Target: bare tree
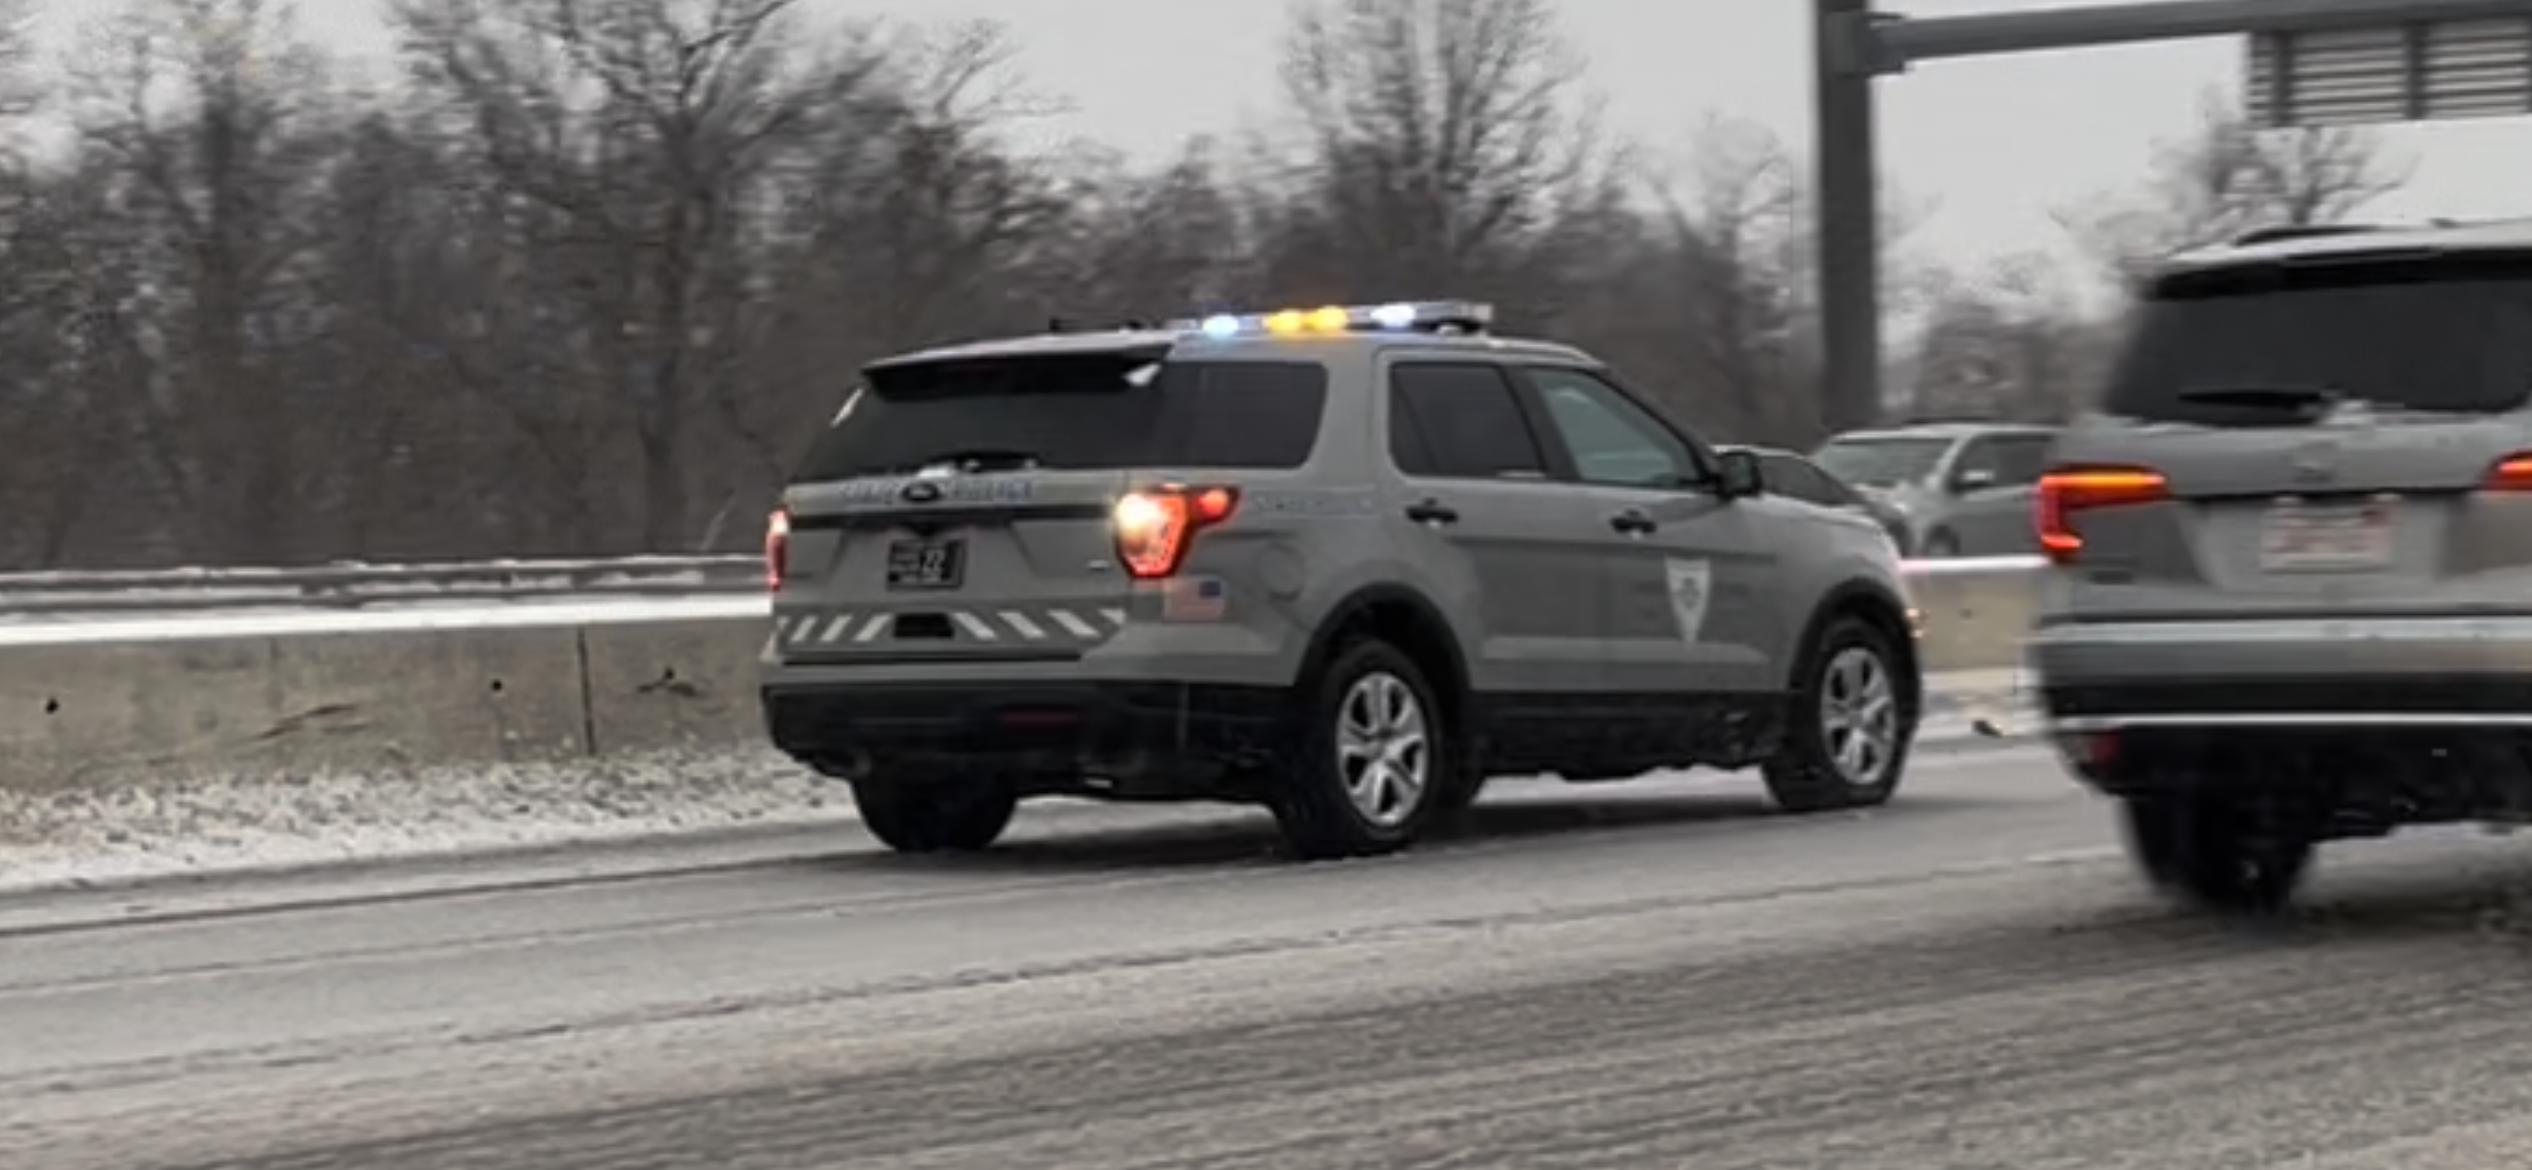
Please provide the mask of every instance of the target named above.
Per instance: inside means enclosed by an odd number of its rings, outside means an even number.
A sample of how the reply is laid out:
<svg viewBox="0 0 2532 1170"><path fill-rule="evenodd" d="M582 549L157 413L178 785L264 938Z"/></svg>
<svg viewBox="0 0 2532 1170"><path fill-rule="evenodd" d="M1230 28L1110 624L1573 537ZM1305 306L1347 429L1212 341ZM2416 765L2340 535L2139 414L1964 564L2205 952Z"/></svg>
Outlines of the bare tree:
<svg viewBox="0 0 2532 1170"><path fill-rule="evenodd" d="M1929 283L1931 302L1914 357L1913 405L1916 413L2045 421L2063 420L2086 399L2104 372L2111 326L2087 310L2053 256L2027 251L1990 261L1974 278L1952 273Z"/></svg>
<svg viewBox="0 0 2532 1170"><path fill-rule="evenodd" d="M1283 79L1309 138L1303 213L1289 219L1304 237L1287 281L1354 297L1474 295L1505 302L1536 321L1553 320L1573 294L1576 273L1623 193L1616 157L1600 135L1593 103L1575 84L1581 66L1558 33L1549 0L1322 0L1299 7L1288 39Z"/></svg>
<svg viewBox="0 0 2532 1170"><path fill-rule="evenodd" d="M2217 241L2256 226L2324 224L2343 221L2405 185L2413 173L2409 163L2385 155L2375 134L2361 129L2322 126L2263 131L2226 97L2212 93L2205 99L2200 126L2189 137L2160 143L2145 190L2132 194L2098 198L2057 217L2111 277L2123 281L2133 278L2142 266L2184 247Z"/></svg>
<svg viewBox="0 0 2532 1170"><path fill-rule="evenodd" d="M801 51L793 0L400 0L396 10L414 80L472 130L477 157L498 205L529 234L532 258L511 276L542 287L540 331L564 340L543 362L574 373L571 388L613 408L593 413L535 397L522 424L583 451L627 443L639 485L636 546L656 550L692 548L706 523L695 501L725 496L722 467L695 433L739 415L737 366L757 322L748 245L767 185L792 151L815 138L832 114L858 95L875 64L850 46L822 60ZM507 390L498 371L477 369L477 384ZM602 477L611 460L585 470Z"/></svg>
<svg viewBox="0 0 2532 1170"><path fill-rule="evenodd" d="M308 252L301 211L323 173L329 147L322 107L328 88L322 58L296 40L290 9L258 0L154 0L117 27L104 51L85 63L80 127L88 144L120 164L124 178L105 193L128 212L140 278L131 319L152 368L141 394L146 447L166 501L187 520L173 528L193 556L223 552L265 563L300 556L291 522L312 483L303 456L327 442L281 359L289 339L317 326L317 309L298 289Z"/></svg>
<svg viewBox="0 0 2532 1170"><path fill-rule="evenodd" d="M1745 123L1711 122L1673 173L1647 177L1635 152L1603 140L1542 0L1314 0L1295 20L1284 69L1300 112L1282 151L1229 157L1204 140L1153 167L1031 132L1051 105L1028 92L998 27L848 26L821 48L779 0L395 0L412 85L393 105L347 92L293 38L280 0L148 0L143 16L80 64L77 150L48 168L0 154L0 398L13 444L0 472L0 562L15 566L603 553L745 546L755 511L869 358L919 345L1040 328L1050 316L1137 316L1221 306L1457 295L1496 302L1510 327L1584 345L1714 438L1799 443L1818 437L1818 343L1805 177L1781 141ZM2051 414L2099 347L2031 273L2009 267L1950 284L1922 281L1894 246L1887 303L1931 305L1923 366L1930 391L1985 394L2008 413ZM2340 139L2321 136L2282 156L2171 151L2168 182L2284 218L2327 219L2389 182ZM0 21L0 139L17 109ZM1903 245L1914 207L1888 209L1884 239Z"/></svg>
<svg viewBox="0 0 2532 1170"><path fill-rule="evenodd" d="M1647 184L1650 206L1632 242L1602 250L1587 309L1568 323L1577 336L1620 359L1677 412L1716 432L1797 445L1820 437L1823 421L1818 382L1820 360L1807 177L1796 153L1770 130L1744 119L1709 118L1693 133L1681 163ZM1884 209L1885 305L1904 305L1916 278L1902 251L1918 211L1910 200L1892 198Z"/></svg>
<svg viewBox="0 0 2532 1170"><path fill-rule="evenodd" d="M1053 187L1064 216L1042 245L1045 267L1035 276L1060 312L1101 319L1145 318L1241 302L1252 290L1242 287L1245 238L1240 203L1226 182L1212 142L1198 138L1163 166L1147 171L1131 168L1112 151L1085 151Z"/></svg>

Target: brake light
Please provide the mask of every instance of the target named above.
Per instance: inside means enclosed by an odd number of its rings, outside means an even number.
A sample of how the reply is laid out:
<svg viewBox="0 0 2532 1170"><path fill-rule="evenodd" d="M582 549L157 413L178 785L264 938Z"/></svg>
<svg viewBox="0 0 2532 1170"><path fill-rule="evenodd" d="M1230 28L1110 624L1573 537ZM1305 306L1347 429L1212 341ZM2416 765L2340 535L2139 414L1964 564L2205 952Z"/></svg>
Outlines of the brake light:
<svg viewBox="0 0 2532 1170"><path fill-rule="evenodd" d="M2532 452L2519 452L2499 460L2491 467L2482 484L2482 489L2492 491L2532 491Z"/></svg>
<svg viewBox="0 0 2532 1170"><path fill-rule="evenodd" d="M770 590L780 591L787 572L788 542L790 533L790 517L787 509L776 508L769 515L764 540L764 559L767 582Z"/></svg>
<svg viewBox="0 0 2532 1170"><path fill-rule="evenodd" d="M1113 512L1113 526L1119 558L1129 574L1136 579L1163 579L1177 572L1199 530L1227 521L1237 509L1238 491L1225 487L1167 487L1130 493L1118 500Z"/></svg>
<svg viewBox="0 0 2532 1170"><path fill-rule="evenodd" d="M2077 466L2051 470L2041 477L2035 494L2034 517L2036 532L2044 556L2056 564L2072 563L2085 544L2075 524L2076 515L2085 510L2156 502L2168 498L2168 481L2160 472L2138 467Z"/></svg>

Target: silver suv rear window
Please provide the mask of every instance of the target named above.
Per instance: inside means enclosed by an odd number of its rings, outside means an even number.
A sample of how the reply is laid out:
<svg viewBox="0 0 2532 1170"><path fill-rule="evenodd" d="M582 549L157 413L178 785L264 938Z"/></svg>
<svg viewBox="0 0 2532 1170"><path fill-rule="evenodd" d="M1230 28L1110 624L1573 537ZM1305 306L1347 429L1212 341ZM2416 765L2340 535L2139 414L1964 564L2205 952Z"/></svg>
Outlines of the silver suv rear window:
<svg viewBox="0 0 2532 1170"><path fill-rule="evenodd" d="M1139 468L1288 469L1304 465L1315 445L1326 400L1327 374L1317 362L1171 361L1138 350L876 366L803 459L795 478L811 482L908 473L945 463L979 470L1115 470Z"/></svg>
<svg viewBox="0 0 2532 1170"><path fill-rule="evenodd" d="M2135 309L2131 330L2101 403L2104 413L2142 420L2221 426L2282 425L2310 415L2279 408L2292 403L2278 391L2313 390L2387 409L2494 414L2522 408L2532 396L2532 255L2368 253L2203 269L2167 275Z"/></svg>

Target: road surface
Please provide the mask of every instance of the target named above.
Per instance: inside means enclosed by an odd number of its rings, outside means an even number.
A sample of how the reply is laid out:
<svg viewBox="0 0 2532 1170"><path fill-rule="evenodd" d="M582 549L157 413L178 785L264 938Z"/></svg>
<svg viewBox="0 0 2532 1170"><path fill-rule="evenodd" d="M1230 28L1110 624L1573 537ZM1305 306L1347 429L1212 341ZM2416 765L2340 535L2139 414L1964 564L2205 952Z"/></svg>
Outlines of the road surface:
<svg viewBox="0 0 2532 1170"><path fill-rule="evenodd" d="M1192 809L1048 812L993 857L914 863L841 839L817 853L684 872L540 882L402 897L310 886L251 910L218 886L0 918L1 1165L13 1170L668 1170L1159 1170L2003 1168L2490 1170L2532 1161L2532 965L2513 920L2516 891L2532 891L2532 850L2463 833L2339 847L2298 921L2257 932L2167 912L2107 856L2109 816L2028 748L1925 758L1898 805L1868 817L1774 818L1741 779L1505 789L1468 830L1404 859L1305 867L1275 863L1259 819ZM156 921L74 922L86 910Z"/></svg>

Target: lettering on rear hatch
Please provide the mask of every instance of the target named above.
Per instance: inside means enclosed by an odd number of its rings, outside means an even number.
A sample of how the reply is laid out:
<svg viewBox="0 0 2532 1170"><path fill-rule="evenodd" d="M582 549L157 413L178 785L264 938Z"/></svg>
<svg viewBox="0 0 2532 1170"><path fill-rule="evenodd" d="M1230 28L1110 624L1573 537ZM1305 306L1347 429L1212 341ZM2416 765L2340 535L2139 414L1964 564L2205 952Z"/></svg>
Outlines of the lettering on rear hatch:
<svg viewBox="0 0 2532 1170"><path fill-rule="evenodd" d="M842 509L863 510L893 507L908 503L936 505L1020 504L1032 501L1039 485L1027 478L995 477L907 477L882 480L861 480L814 489L821 501ZM926 489L919 501L907 493L918 483Z"/></svg>
<svg viewBox="0 0 2532 1170"><path fill-rule="evenodd" d="M1325 490L1294 489L1262 491L1248 495L1243 503L1253 512L1293 516L1324 518L1369 516L1375 512L1377 501L1372 493L1358 489Z"/></svg>

